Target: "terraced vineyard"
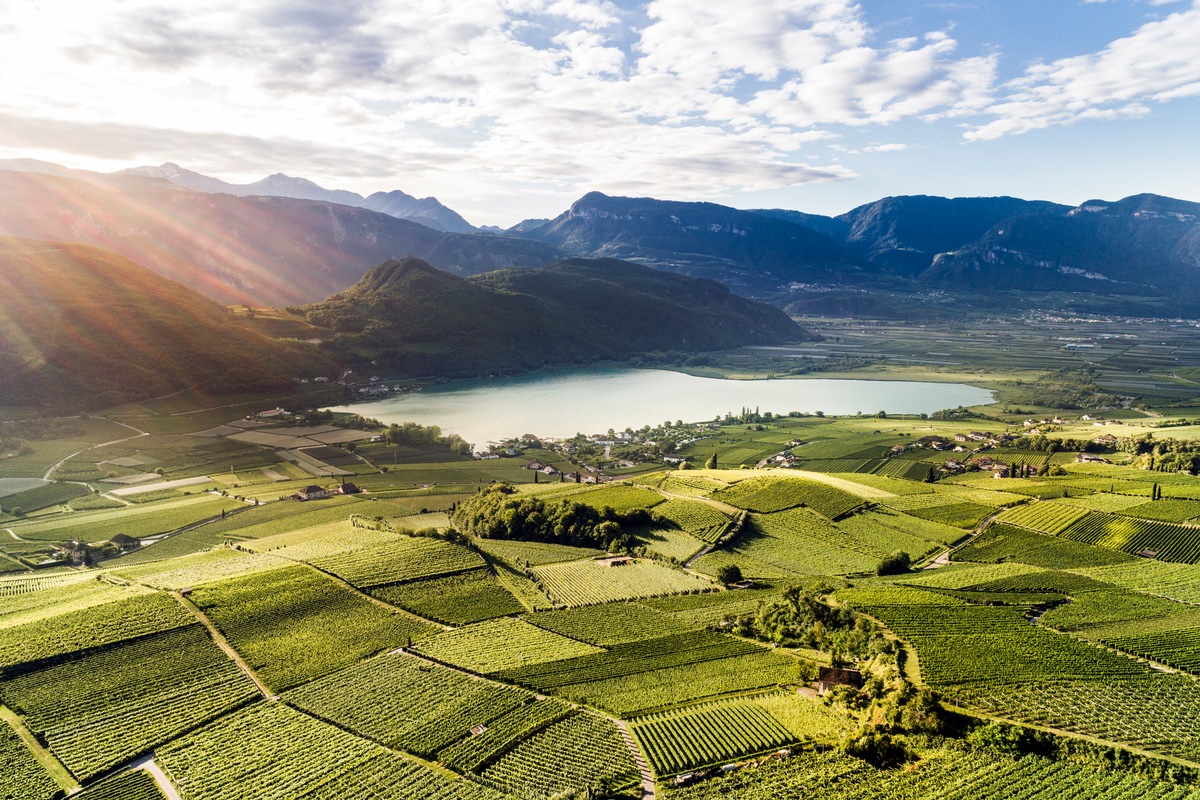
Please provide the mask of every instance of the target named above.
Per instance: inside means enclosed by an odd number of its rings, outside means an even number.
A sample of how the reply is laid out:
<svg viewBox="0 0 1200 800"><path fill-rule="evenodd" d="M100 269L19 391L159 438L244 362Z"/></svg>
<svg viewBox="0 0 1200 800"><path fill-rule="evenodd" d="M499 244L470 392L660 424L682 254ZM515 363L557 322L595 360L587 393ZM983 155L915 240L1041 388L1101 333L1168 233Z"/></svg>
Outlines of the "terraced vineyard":
<svg viewBox="0 0 1200 800"><path fill-rule="evenodd" d="M670 522L682 530L705 542L712 543L716 541L728 530L731 520L721 511L709 504L701 501L695 501L673 498L658 506L654 510L657 516Z"/></svg>
<svg viewBox="0 0 1200 800"><path fill-rule="evenodd" d="M794 740L792 733L763 708L745 700L722 701L638 718L631 722L630 727L656 773L661 776L674 774L707 765L722 763L744 756L778 748Z"/></svg>
<svg viewBox="0 0 1200 800"><path fill-rule="evenodd" d="M712 583L698 576L664 566L652 560L640 559L610 564L604 561L579 561L531 568L532 575L549 597L557 603L564 605L586 605L627 599L697 591L709 591L716 588Z"/></svg>

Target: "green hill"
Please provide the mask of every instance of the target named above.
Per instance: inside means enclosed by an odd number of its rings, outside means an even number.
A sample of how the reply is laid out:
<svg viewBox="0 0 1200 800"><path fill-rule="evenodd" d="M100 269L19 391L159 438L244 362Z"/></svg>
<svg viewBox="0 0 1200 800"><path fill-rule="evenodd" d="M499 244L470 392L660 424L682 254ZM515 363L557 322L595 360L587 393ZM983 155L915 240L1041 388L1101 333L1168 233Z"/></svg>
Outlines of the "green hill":
<svg viewBox="0 0 1200 800"><path fill-rule="evenodd" d="M196 385L213 392L284 388L297 376L331 372L332 364L306 345L273 340L242 327L225 308L114 253L83 245L0 238L0 380L0 403L62 408L86 408L156 396Z"/></svg>
<svg viewBox="0 0 1200 800"><path fill-rule="evenodd" d="M458 376L618 358L651 351L695 352L810 339L811 335L780 311L737 296L716 282L679 276L612 259L564 261L544 269L506 269L462 279L436 269L418 259L410 258L377 265L351 288L327 300L304 308L309 323L337 331L334 347L339 360L370 359L413 375Z"/></svg>

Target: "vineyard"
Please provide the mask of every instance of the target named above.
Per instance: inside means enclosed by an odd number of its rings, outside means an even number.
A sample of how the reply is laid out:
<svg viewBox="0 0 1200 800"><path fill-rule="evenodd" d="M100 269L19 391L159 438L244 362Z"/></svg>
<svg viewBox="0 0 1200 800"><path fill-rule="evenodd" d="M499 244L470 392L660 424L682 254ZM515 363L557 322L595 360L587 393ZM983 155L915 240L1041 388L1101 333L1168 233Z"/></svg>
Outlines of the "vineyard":
<svg viewBox="0 0 1200 800"><path fill-rule="evenodd" d="M308 567L292 566L196 588L191 597L273 690L280 691L333 672L373 654L430 634L434 627L377 606Z"/></svg>
<svg viewBox="0 0 1200 800"><path fill-rule="evenodd" d="M731 553L777 567L787 573L798 575L825 575L842 574L873 570L885 553L866 545L858 539L843 532L837 525L805 509L794 509L771 514L752 515L744 533L726 547Z"/></svg>
<svg viewBox="0 0 1200 800"><path fill-rule="evenodd" d="M1127 554L1084 544L1004 523L994 523L981 535L956 552L953 558L957 561L986 562L1016 561L1033 566L1053 568L1063 568L1095 566L1128 562L1135 558Z"/></svg>
<svg viewBox="0 0 1200 800"><path fill-rule="evenodd" d="M51 800L60 790L58 785L45 771L9 725L0 719L0 764L3 768L0 772L0 797L15 800Z"/></svg>
<svg viewBox="0 0 1200 800"><path fill-rule="evenodd" d="M473 727L489 724L495 719L513 711L532 699L529 693L516 688L480 680L408 655L387 653L289 692L285 696L288 702L304 711L387 746L430 757L468 735ZM396 692L396 686L404 686L404 692Z"/></svg>
<svg viewBox="0 0 1200 800"><path fill-rule="evenodd" d="M835 519L862 505L862 499L858 496L821 482L798 478L757 477L741 481L728 488L714 493L713 497L734 506L761 513L775 512L803 505L828 518Z"/></svg>
<svg viewBox="0 0 1200 800"><path fill-rule="evenodd" d="M1134 554L1153 553L1155 558L1165 561L1192 564L1200 560L1200 526L1190 526L1158 521L1145 520L1100 512L1091 512L1061 533L1063 538Z"/></svg>
<svg viewBox="0 0 1200 800"><path fill-rule="evenodd" d="M685 632L688 628L670 615L637 603L619 603L550 611L529 615L525 619L539 627L600 646L608 646L660 637L668 634Z"/></svg>
<svg viewBox="0 0 1200 800"><path fill-rule="evenodd" d="M79 800L165 800L153 777L147 772L139 770L121 772L96 784L78 796Z"/></svg>
<svg viewBox="0 0 1200 800"><path fill-rule="evenodd" d="M362 589L387 584L392 584L483 567L483 561L477 553L464 545L428 538L405 537L380 545L357 549L349 552L314 560L310 562L319 569L336 575L356 587Z"/></svg>
<svg viewBox="0 0 1200 800"><path fill-rule="evenodd" d="M199 624L145 637L23 674L2 684L2 702L25 716L28 725L47 740L55 753L78 777L90 777L256 696L255 687L211 640Z"/></svg>
<svg viewBox="0 0 1200 800"><path fill-rule="evenodd" d="M261 703L227 716L157 750L157 759L187 800L239 800L243 798L285 798L332 800L349 797L367 798L440 797L446 800L499 800L497 793L467 781L453 781L428 768L279 703ZM371 792L371 784L384 787L382 795Z"/></svg>
<svg viewBox="0 0 1200 800"><path fill-rule="evenodd" d="M700 540L710 543L716 542L727 530L731 521L725 514L708 503L675 498L668 500L655 508L654 512L659 518L667 521Z"/></svg>
<svg viewBox="0 0 1200 800"><path fill-rule="evenodd" d="M633 779L636 770L632 757L611 721L587 713L577 712L514 747L481 773L482 779L500 791L516 793L536 800L597 787L601 782L619 778Z"/></svg>
<svg viewBox="0 0 1200 800"><path fill-rule="evenodd" d="M1037 502L1007 510L998 518L998 522L1030 529L1051 535L1057 535L1065 531L1074 524L1088 515L1087 510L1050 502Z"/></svg>
<svg viewBox="0 0 1200 800"><path fill-rule="evenodd" d="M794 739L792 733L762 707L746 700L716 701L675 711L639 717L630 722L630 728L645 753L656 774L664 776L719 763L781 747Z"/></svg>
<svg viewBox="0 0 1200 800"><path fill-rule="evenodd" d="M505 617L468 626L439 634L421 643L416 649L429 657L476 672L491 673L558 660L564 660L600 652L599 648L558 635L521 620Z"/></svg>
<svg viewBox="0 0 1200 800"><path fill-rule="evenodd" d="M517 567L534 566L559 562L592 558L602 555L602 550L549 543L496 539L476 539L472 543L485 553L504 560Z"/></svg>
<svg viewBox="0 0 1200 800"><path fill-rule="evenodd" d="M661 595L712 590L716 588L711 582L683 571L664 566L652 560L640 559L611 565L605 561L580 561L540 566L531 568L532 575L542 589L555 602L562 605L584 605Z"/></svg>
<svg viewBox="0 0 1200 800"><path fill-rule="evenodd" d="M423 617L447 624L467 624L493 618L523 612L525 608L497 579L485 566L468 571L394 585L371 588L368 592L374 597Z"/></svg>
<svg viewBox="0 0 1200 800"><path fill-rule="evenodd" d="M605 507L611 507L618 513L624 514L638 509L649 509L664 501L663 497L657 492L638 487L616 484L597 488L595 487L576 492L553 493L553 501L567 500L601 509Z"/></svg>
<svg viewBox="0 0 1200 800"><path fill-rule="evenodd" d="M479 772L511 749L519 742L566 716L574 707L564 702L551 697L526 703L489 722L484 730L477 734L473 732L466 738L447 747L437 755L441 762L464 772Z"/></svg>
<svg viewBox="0 0 1200 800"><path fill-rule="evenodd" d="M1076 569L1075 571L1114 585L1170 598L1181 602L1200 603L1200 566L1170 563L1139 559L1127 563L1084 569Z"/></svg>

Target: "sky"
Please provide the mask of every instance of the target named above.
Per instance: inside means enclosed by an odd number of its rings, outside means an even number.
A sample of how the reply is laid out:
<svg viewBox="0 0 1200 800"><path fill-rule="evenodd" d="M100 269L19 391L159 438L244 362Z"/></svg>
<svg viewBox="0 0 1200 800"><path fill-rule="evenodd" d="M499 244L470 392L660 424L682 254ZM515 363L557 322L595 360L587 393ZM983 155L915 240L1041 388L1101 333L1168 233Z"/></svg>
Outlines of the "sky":
<svg viewBox="0 0 1200 800"><path fill-rule="evenodd" d="M524 218L556 216L587 191L833 214L890 194L1011 195L1073 204L1149 192L1200 201L1200 0L983 0L955 2L900 0L649 0L210 0L192 5L156 0L0 0L0 158L34 158L78 168L106 171L167 162L240 184L280 172L363 194L394 189L438 198L476 224L509 226Z"/></svg>

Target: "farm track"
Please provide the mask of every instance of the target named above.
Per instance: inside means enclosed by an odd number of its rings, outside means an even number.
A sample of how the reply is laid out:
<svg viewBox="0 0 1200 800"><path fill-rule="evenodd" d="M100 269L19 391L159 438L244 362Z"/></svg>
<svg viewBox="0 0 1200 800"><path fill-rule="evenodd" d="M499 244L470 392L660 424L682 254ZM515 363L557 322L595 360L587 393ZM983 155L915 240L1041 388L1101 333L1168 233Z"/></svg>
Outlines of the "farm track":
<svg viewBox="0 0 1200 800"><path fill-rule="evenodd" d="M254 683L262 696L270 701L279 699L261 680L242 656L238 653L204 613L191 601L181 595L172 593L189 613L190 613L208 630L214 641L237 665Z"/></svg>
<svg viewBox="0 0 1200 800"><path fill-rule="evenodd" d="M136 435L122 438L106 442L93 445L70 454L54 463L49 467L43 475L43 480L49 481L53 480L51 476L62 464L74 457L88 450L97 449L116 444L151 435L150 433L141 430L131 425L106 417L100 418L129 429L135 431Z"/></svg>
<svg viewBox="0 0 1200 800"><path fill-rule="evenodd" d="M294 563L306 566L323 576L336 582L360 597L374 604L391 612L405 616L422 623L438 627L445 631L455 630L455 626L447 625L425 618L399 607L392 605L357 588L339 576L321 569L307 562L295 561Z"/></svg>
<svg viewBox="0 0 1200 800"><path fill-rule="evenodd" d="M655 784L653 776L641 752L634 741L625 721L613 719L623 740L630 751L642 780L642 794L643 800L655 800Z"/></svg>
<svg viewBox="0 0 1200 800"><path fill-rule="evenodd" d="M139 769L147 772L152 777L167 800L184 800L168 775L155 760L154 752L139 758L130 764L129 768L135 770Z"/></svg>
<svg viewBox="0 0 1200 800"><path fill-rule="evenodd" d="M986 530L993 520L1007 509L999 509L986 517L977 525L973 531L955 545L937 556L928 564L921 569L925 570L937 569L950 563L950 558L953 553L967 545Z"/></svg>

